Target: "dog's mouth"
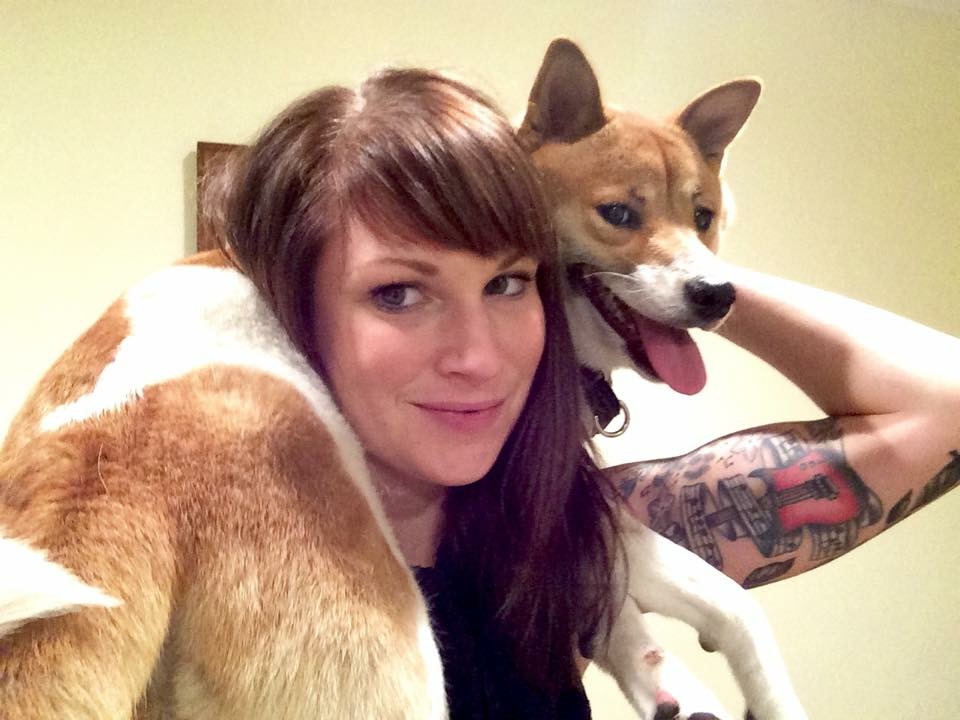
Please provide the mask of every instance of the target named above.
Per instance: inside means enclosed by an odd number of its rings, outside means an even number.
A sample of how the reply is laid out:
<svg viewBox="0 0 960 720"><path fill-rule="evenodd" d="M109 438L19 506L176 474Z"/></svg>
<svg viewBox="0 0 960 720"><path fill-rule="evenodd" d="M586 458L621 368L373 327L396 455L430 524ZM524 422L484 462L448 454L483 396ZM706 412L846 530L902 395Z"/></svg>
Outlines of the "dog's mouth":
<svg viewBox="0 0 960 720"><path fill-rule="evenodd" d="M622 301L596 276L598 269L584 264L575 264L568 268L571 281L580 288L604 320L624 341L628 354L639 370L664 383L679 393L693 395L700 391L706 383L706 371L700 352L689 333L685 329L668 326L642 315Z"/></svg>

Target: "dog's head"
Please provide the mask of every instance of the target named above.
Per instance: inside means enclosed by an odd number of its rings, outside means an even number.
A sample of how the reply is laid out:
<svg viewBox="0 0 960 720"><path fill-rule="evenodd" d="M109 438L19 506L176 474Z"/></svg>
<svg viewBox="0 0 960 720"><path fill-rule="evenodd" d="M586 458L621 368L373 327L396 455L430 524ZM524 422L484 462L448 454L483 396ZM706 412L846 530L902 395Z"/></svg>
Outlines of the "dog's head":
<svg viewBox="0 0 960 720"><path fill-rule="evenodd" d="M526 114L517 135L542 173L569 273L571 320L580 361L606 374L617 365L631 364L643 373L688 395L700 391L706 379L703 364L687 328L716 328L729 312L736 295L714 255L728 214L720 172L725 150L743 126L759 97L760 85L755 79L741 79L712 88L666 121L655 121L603 105L595 73L576 44L561 38L550 44L530 95Z"/></svg>

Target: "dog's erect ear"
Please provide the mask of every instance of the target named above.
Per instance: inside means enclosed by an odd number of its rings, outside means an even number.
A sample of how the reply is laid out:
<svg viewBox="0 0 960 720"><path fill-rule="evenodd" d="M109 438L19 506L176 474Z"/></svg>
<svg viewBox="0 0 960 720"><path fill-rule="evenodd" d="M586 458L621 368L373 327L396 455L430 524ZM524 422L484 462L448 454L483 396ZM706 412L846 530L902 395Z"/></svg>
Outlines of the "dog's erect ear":
<svg viewBox="0 0 960 720"><path fill-rule="evenodd" d="M760 81L753 79L740 79L715 87L698 97L676 116L675 122L692 137L708 162L715 165L718 169L725 150L739 132L752 111L759 97L761 90Z"/></svg>
<svg viewBox="0 0 960 720"><path fill-rule="evenodd" d="M570 40L559 38L553 41L548 48L529 97L526 115L517 133L517 137L526 150L531 152L546 142L573 142L601 128L606 122L603 111L598 83L593 71L579 47Z"/></svg>

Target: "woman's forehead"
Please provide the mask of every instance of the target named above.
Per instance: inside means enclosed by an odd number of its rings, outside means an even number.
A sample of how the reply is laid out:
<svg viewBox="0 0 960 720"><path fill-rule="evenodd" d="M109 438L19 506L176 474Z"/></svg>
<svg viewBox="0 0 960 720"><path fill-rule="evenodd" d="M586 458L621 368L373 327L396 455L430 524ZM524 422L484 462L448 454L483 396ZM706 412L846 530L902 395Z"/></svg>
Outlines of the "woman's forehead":
<svg viewBox="0 0 960 720"><path fill-rule="evenodd" d="M346 230L331 247L340 257L344 263L354 266L393 261L424 265L436 265L436 261L446 258L476 259L500 267L507 267L529 256L519 248L507 247L487 253L481 253L452 245L446 245L426 236L414 237L408 231L401 234L389 229L374 228L359 220L352 220L347 225Z"/></svg>

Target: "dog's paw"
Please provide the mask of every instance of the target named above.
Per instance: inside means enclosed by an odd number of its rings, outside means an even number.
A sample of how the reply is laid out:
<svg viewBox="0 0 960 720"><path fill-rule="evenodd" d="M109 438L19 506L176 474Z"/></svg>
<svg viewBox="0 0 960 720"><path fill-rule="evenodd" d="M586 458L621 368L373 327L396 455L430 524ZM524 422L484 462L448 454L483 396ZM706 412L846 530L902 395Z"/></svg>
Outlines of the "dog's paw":
<svg viewBox="0 0 960 720"><path fill-rule="evenodd" d="M725 710L717 697L670 654L666 654L661 667L661 685L656 695L657 707L656 720L662 717L671 720L734 720L732 715ZM672 703L671 712L667 713L669 703ZM662 708L664 715L660 714Z"/></svg>
<svg viewBox="0 0 960 720"><path fill-rule="evenodd" d="M675 720L679 717L680 709L679 703L674 698L663 691L657 692L657 702L656 711L653 720Z"/></svg>
<svg viewBox="0 0 960 720"><path fill-rule="evenodd" d="M657 694L656 699L657 703L656 710L653 720L722 720L724 719L710 712L695 712L691 714L687 714L681 711L681 706L678 700L667 692L661 689Z"/></svg>

